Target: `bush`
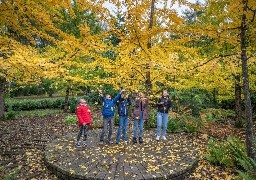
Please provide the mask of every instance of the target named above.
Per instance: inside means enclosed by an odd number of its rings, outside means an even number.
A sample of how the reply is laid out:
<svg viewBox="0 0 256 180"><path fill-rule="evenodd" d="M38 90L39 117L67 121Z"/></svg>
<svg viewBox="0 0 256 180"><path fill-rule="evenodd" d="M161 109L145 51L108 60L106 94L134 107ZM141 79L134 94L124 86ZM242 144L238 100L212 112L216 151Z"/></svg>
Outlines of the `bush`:
<svg viewBox="0 0 256 180"><path fill-rule="evenodd" d="M241 162L240 161L239 159L248 159L246 152L245 146L246 145L237 138L229 136L226 141L219 141L213 138L209 140L208 145L208 151L209 151L207 155L205 155L205 158L209 161L214 164L223 165L227 167L235 166L239 166Z"/></svg>
<svg viewBox="0 0 256 180"><path fill-rule="evenodd" d="M149 114L149 119L148 119L146 123L145 121L145 129L147 130L151 128L156 128L157 126L157 110L155 109L151 109L150 113Z"/></svg>
<svg viewBox="0 0 256 180"><path fill-rule="evenodd" d="M67 115L64 121L66 122L64 123L71 124L75 124L79 121L78 120L77 116L73 115Z"/></svg>
<svg viewBox="0 0 256 180"><path fill-rule="evenodd" d="M172 91L170 92L170 96L174 99L173 104L173 109L174 111L179 113L183 113L184 110L187 111L191 111L192 115L194 116L198 116L200 111L200 110L211 107L215 107L216 105L215 100L213 100L213 96L211 92L209 91L204 90L200 89L192 88L188 90L178 91ZM182 108L180 107L185 107L184 109Z"/></svg>
<svg viewBox="0 0 256 180"><path fill-rule="evenodd" d="M63 97L59 97L57 98L50 98L32 99L7 99L6 103L5 104L5 111L27 111L39 109L62 109L64 108L65 98ZM76 111L77 103L77 102L80 97L70 97L69 100L69 111L74 113Z"/></svg>
<svg viewBox="0 0 256 180"><path fill-rule="evenodd" d="M237 170L238 174L239 172L239 177L236 178L238 179L249 180L256 179L256 161L250 158L245 158L247 159L238 159L239 163L239 165L243 168L243 172L242 170Z"/></svg>
<svg viewBox="0 0 256 180"><path fill-rule="evenodd" d="M17 114L17 113L13 111L8 111L10 112L5 113L5 117L3 117L7 120L12 120L16 118Z"/></svg>
<svg viewBox="0 0 256 180"><path fill-rule="evenodd" d="M229 118L230 118L234 119L235 117L235 112L232 110L219 109L207 108L209 109L205 109L200 112L200 116L203 121L212 122L217 122L217 121L222 123L227 124Z"/></svg>
<svg viewBox="0 0 256 180"><path fill-rule="evenodd" d="M168 127L167 131L170 132L178 132L183 131L191 133L191 132L195 132L199 131L200 128L203 124L201 120L190 115L177 115L172 117L168 123Z"/></svg>

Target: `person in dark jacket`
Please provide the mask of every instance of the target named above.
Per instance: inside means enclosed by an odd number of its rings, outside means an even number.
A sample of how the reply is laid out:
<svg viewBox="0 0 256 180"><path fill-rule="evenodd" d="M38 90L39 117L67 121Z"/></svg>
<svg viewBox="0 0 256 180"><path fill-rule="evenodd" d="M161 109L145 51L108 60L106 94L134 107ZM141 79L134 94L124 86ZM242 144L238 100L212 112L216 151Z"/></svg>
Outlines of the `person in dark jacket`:
<svg viewBox="0 0 256 180"><path fill-rule="evenodd" d="M110 144L112 144L111 138L114 124L114 119L115 105L117 101L121 96L121 95L124 90L121 90L113 100L109 94L107 94L104 98L104 93L103 95L102 90L99 90L99 92L102 98L103 106L102 110L103 120L103 127L102 132L100 138L100 143L102 146L104 139L104 135L107 129L107 125L109 124L109 130L107 142Z"/></svg>
<svg viewBox="0 0 256 180"><path fill-rule="evenodd" d="M157 135L156 140L159 140L161 135L162 137L163 140L167 140L166 137L166 133L168 121L168 112L171 111L172 107L172 103L170 98L169 97L168 93L165 89L162 94L162 97L158 99L157 106L158 106L157 119ZM162 131L161 133L161 129L162 127Z"/></svg>
<svg viewBox="0 0 256 180"><path fill-rule="evenodd" d="M138 125L139 127L139 142L140 144L143 143L143 139L142 138L143 134L144 120L147 119L148 119L148 109L147 111L148 105L148 99L143 96L145 95L141 92L140 91L137 95L137 97L135 99L135 106L133 112L134 124L134 128L133 143L137 143L137 139Z"/></svg>
<svg viewBox="0 0 256 180"><path fill-rule="evenodd" d="M129 99L129 94L128 94L125 96L122 95L117 102L119 118L119 124L116 139L116 144L118 144L120 140L121 134L121 130L122 132L122 140L125 142L127 142L126 134L128 125L128 108L131 104L130 97Z"/></svg>

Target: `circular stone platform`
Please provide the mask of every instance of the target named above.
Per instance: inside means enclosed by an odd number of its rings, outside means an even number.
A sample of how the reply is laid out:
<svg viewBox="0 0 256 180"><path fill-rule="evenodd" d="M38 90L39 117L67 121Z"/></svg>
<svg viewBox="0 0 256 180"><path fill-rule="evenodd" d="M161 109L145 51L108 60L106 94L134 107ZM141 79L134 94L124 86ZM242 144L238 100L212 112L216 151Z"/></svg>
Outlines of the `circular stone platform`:
<svg viewBox="0 0 256 180"><path fill-rule="evenodd" d="M45 162L48 168L54 172L59 178L66 179L113 179L117 180L144 179L181 179L194 169L197 164L198 158L196 147L186 134L167 134L168 141L155 141L155 131L144 131L144 144L131 144L131 137L126 145L121 139L119 144L110 144L99 145L99 137L101 130L95 130L89 131L87 143L89 147L85 148L79 148L75 147L76 134L69 134L59 139L54 140L46 146L45 153ZM128 132L128 136L132 134L132 132ZM112 135L113 139L115 138L115 134Z"/></svg>

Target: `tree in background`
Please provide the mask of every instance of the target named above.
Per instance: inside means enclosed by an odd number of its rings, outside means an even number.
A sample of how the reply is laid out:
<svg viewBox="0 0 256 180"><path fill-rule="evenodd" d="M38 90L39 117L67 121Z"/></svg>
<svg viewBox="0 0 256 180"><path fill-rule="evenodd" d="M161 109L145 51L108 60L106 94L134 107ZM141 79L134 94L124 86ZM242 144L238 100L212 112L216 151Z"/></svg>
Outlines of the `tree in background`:
<svg viewBox="0 0 256 180"><path fill-rule="evenodd" d="M210 48L208 53L201 53L201 61L195 61L195 69L200 72L197 77L200 81L204 82L208 79L212 79L214 88L218 84L230 81L230 83L226 83L227 87L232 87L229 85L234 85L235 79L238 84L240 80L239 75L243 80L243 88L245 107L247 138L247 149L249 157L254 158L255 154L253 148L253 136L252 111L249 88L249 72L253 72L249 69L253 69L252 65L256 62L255 53L256 47L255 38L252 38L256 31L255 19L256 7L256 2L252 0L236 0L231 3L230 1L214 1L208 0L206 4L204 12L194 23L187 27L188 32L192 32L193 38L202 37L209 42L207 47L198 46L198 50L202 52L208 52L204 49ZM215 76L212 75L207 78L202 78L209 72L209 68L215 69ZM221 77L225 77L223 81L219 81ZM216 69L220 69L219 73L217 73ZM252 79L250 81L253 82L256 80ZM195 6L193 8L201 8ZM202 57L206 57L204 61ZM196 41L199 42L200 38ZM255 76L250 77L254 78Z"/></svg>
<svg viewBox="0 0 256 180"><path fill-rule="evenodd" d="M88 67L84 62L76 62L72 60L79 58L82 61L89 62L96 48L102 48L97 46L98 41L101 37L97 38L91 35L88 24L95 24L91 27L96 31L98 25L90 22L85 22L78 27L81 32L81 38L76 37L73 33L77 31L66 31L62 12L68 12L69 15L74 17L76 16L72 5L76 2L64 1L60 2L46 1L40 2L33 0L28 1L1 1L0 6L1 16L0 21L1 35L0 44L0 63L3 65L0 69L0 80L1 85L0 94L0 117L3 118L4 96L4 89L5 83L12 82L27 84L28 83L39 83L42 78L46 79L61 79L66 76L67 81L71 81L83 83L87 82L84 77L80 78L79 74L73 74L76 70L72 67L77 67L85 69L88 68L93 72L93 68ZM82 10L87 9L92 11L98 7L92 2L80 2L79 6ZM99 54L95 56L101 57ZM68 76L70 73L73 76ZM76 20L80 18L79 16Z"/></svg>

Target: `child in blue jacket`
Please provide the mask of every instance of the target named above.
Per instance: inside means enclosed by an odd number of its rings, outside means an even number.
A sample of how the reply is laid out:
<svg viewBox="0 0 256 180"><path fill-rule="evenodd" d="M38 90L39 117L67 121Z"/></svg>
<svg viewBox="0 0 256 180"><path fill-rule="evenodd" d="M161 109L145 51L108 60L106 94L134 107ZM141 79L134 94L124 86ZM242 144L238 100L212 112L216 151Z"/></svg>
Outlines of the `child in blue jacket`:
<svg viewBox="0 0 256 180"><path fill-rule="evenodd" d="M100 138L100 144L102 145L104 140L104 136L107 129L108 124L109 126L109 131L107 141L110 144L112 144L111 138L114 124L114 113L115 109L114 108L117 101L121 96L121 95L124 90L121 90L113 100L109 94L107 94L104 98L104 93L103 95L102 90L99 90L99 92L102 98L103 106L102 110L103 120L103 127L102 132Z"/></svg>

